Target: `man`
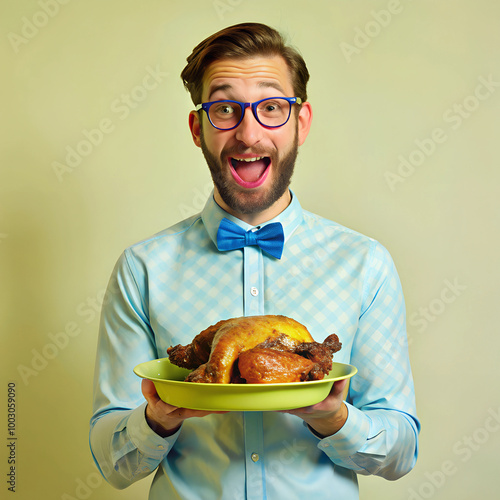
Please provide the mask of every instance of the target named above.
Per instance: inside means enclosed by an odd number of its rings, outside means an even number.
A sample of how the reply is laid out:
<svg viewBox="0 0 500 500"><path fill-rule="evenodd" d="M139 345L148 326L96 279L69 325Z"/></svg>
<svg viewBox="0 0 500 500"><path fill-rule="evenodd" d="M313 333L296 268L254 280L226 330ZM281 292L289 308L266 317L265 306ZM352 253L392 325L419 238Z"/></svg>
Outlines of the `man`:
<svg viewBox="0 0 500 500"><path fill-rule="evenodd" d="M406 339L404 302L397 274L388 252L376 241L303 210L289 186L298 149L308 135L313 113L305 92L309 75L301 55L285 45L279 33L263 24L248 23L229 27L201 42L193 51L181 76L197 108L188 117L194 143L201 148L214 181L214 191L202 212L126 250L118 262L110 281L108 298L103 309L96 367L94 408L90 438L93 455L102 473L112 485L120 489L156 471L149 498L215 499L358 498L357 474L374 474L393 480L407 473L415 465L419 430ZM196 334L223 318L281 313L305 324L317 342L335 331L343 344L334 361L354 364L359 370L352 380L344 402L345 381L336 382L327 398L314 406L281 412L206 412L174 407L160 400L151 381L142 381L142 395L132 369L140 362L165 356L168 346L189 343ZM282 245L269 252L252 241L241 248L217 238L222 219L244 234L277 223Z"/></svg>

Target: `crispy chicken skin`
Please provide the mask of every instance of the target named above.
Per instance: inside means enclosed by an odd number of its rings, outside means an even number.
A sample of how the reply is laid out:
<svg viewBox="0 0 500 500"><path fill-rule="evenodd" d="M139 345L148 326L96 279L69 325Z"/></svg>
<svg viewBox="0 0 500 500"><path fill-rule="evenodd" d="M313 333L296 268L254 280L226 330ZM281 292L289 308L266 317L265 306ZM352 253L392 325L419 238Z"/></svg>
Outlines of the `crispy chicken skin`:
<svg viewBox="0 0 500 500"><path fill-rule="evenodd" d="M167 348L167 353L169 356L170 362L180 367L191 369L194 369L207 362L210 356L214 336L221 326L229 320L222 320L217 323L209 327L194 337L193 341L189 344L185 346L179 345Z"/></svg>
<svg viewBox="0 0 500 500"><path fill-rule="evenodd" d="M266 383L300 382L307 379L308 373L314 368L314 362L297 354L291 352L275 350L270 348L266 348L256 347L240 354L238 361L238 366L240 377L248 383L258 384Z"/></svg>
<svg viewBox="0 0 500 500"><path fill-rule="evenodd" d="M230 344L235 344L235 348L248 349L267 339L272 339L280 336L286 336L291 343L294 339L299 342L305 342L313 340L306 328L296 321L284 316L268 315L266 316L259 316L235 318L220 321L204 330L194 337L193 341L186 346L178 345L168 348L167 353L171 362L178 366L190 369L194 369L209 361L213 345L216 357L220 351ZM215 347L222 338L222 343L219 347ZM215 343L213 337L218 333Z"/></svg>
<svg viewBox="0 0 500 500"><path fill-rule="evenodd" d="M187 376L186 381L209 383L260 383L285 382L320 379L331 370L333 353L340 349L341 345L335 334L329 336L323 344L316 343L305 326L290 318L278 315L259 316L235 318L220 321L198 334L189 345L170 347L167 351L171 362L176 365L194 370Z"/></svg>
<svg viewBox="0 0 500 500"><path fill-rule="evenodd" d="M233 366L241 352L249 350L267 339L277 337L283 334L300 342L306 342L313 341L312 337L306 328L295 320L282 316L269 316L260 316L236 318L228 320L220 325L213 338L211 354L208 361L189 374L185 381L216 383L230 383L233 373Z"/></svg>
<svg viewBox="0 0 500 500"><path fill-rule="evenodd" d="M294 345L281 337L266 340L254 348L240 354L237 366L240 378L249 383L272 383L297 382L311 380L321 380L332 368L332 359L333 353L341 349L341 344L336 334L331 334L323 343L313 342L298 343Z"/></svg>
<svg viewBox="0 0 500 500"><path fill-rule="evenodd" d="M314 365L308 375L308 380L319 380L329 373L332 368L332 357L334 353L340 350L342 345L337 335L335 334L331 334L325 339L323 343L311 342L313 343L303 343L297 346L297 347L294 351L295 354L302 356L312 361Z"/></svg>

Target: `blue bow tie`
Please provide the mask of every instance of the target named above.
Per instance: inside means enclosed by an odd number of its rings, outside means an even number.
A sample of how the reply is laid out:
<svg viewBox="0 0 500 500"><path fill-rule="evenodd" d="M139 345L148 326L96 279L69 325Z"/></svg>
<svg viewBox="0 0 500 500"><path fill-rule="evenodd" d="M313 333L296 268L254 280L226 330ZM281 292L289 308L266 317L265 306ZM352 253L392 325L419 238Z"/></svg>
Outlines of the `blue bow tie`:
<svg viewBox="0 0 500 500"><path fill-rule="evenodd" d="M284 234L282 224L278 222L271 223L255 231L250 230L246 231L236 224L226 218L222 218L217 235L217 246L220 251L224 251L238 249L251 245L256 245L269 254L279 259L281 258L283 252L284 240Z"/></svg>

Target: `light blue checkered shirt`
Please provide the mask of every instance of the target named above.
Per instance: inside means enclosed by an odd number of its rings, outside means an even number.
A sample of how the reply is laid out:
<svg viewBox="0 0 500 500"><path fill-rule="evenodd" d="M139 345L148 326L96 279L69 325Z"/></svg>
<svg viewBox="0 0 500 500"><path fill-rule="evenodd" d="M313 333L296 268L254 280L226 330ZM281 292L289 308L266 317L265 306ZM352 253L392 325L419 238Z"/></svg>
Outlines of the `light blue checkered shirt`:
<svg viewBox="0 0 500 500"><path fill-rule="evenodd" d="M384 247L372 239L302 209L293 193L291 205L271 222L282 222L286 236L282 259L271 257L255 246L224 252L217 250L216 237L219 221L225 216L247 230L252 227L226 213L210 197L201 213L127 249L118 261L111 278L102 313L94 388L94 412L91 422L90 445L97 465L112 485L122 488L156 471L149 499L270 499L274 500L308 498L352 500L359 498L356 474L375 474L394 480L409 471L416 462L419 425L416 415L413 383L407 349L404 299L393 261ZM149 428L144 418L145 403L133 367L141 362L166 356L167 346L189 343L196 334L223 318L279 313L305 324L316 341L323 341L330 333L338 333L343 349L334 355L334 361L353 364L360 370L352 379L347 399L348 420L339 432L325 439L318 439L298 417L276 412L233 412L186 420L176 434L163 440Z"/></svg>

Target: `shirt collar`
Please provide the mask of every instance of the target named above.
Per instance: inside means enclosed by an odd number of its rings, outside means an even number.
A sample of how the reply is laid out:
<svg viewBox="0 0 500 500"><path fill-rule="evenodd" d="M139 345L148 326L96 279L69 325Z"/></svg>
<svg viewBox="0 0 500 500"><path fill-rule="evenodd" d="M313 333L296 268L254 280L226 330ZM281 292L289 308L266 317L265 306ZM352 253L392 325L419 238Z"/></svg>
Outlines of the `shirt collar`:
<svg viewBox="0 0 500 500"><path fill-rule="evenodd" d="M255 228L259 228L273 222L280 222L283 226L285 238L285 243L301 222L303 219L303 213L302 208L297 198L290 189L291 197L291 201L287 208L274 218L257 226L253 226L228 213L217 204L214 199L213 190L209 197L201 213L201 218L210 237L217 247L217 232L221 221L224 217L235 223L246 231Z"/></svg>

